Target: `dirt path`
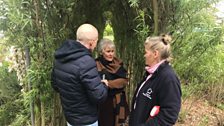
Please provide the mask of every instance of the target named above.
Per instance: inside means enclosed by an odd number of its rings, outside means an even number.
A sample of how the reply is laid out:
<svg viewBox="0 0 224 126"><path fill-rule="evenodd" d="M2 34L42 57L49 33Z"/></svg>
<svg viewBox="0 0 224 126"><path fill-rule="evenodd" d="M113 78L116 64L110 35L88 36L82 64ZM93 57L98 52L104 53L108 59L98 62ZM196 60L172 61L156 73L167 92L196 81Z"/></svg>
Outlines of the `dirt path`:
<svg viewBox="0 0 224 126"><path fill-rule="evenodd" d="M183 101L181 112L179 116L180 118L175 126L224 126L224 110L219 109L209 105L207 101L203 99L196 99L190 98L188 99Z"/></svg>

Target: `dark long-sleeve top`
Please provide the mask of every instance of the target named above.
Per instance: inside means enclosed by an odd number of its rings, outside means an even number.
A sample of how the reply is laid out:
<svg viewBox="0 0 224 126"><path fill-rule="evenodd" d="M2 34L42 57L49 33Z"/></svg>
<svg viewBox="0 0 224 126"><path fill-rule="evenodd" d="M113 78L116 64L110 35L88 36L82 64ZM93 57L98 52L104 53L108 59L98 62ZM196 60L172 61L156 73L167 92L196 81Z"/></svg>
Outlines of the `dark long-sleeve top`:
<svg viewBox="0 0 224 126"><path fill-rule="evenodd" d="M170 126L174 125L178 117L181 105L181 94L180 81L171 67L168 63L169 62L163 62L153 74L150 79L147 80L144 85L140 90L136 98L136 95L139 89L141 84L145 81L148 75L146 71L147 74L139 84L135 92L132 102L131 113L129 122L130 126ZM153 117L150 117L150 113L152 109L155 106L160 106L160 109L159 114Z"/></svg>

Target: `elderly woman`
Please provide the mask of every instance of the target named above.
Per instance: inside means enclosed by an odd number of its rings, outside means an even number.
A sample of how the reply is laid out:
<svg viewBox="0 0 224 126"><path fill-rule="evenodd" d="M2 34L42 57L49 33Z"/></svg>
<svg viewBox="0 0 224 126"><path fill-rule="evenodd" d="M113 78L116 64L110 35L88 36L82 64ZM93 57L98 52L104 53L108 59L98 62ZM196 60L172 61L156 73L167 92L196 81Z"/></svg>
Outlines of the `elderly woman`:
<svg viewBox="0 0 224 126"><path fill-rule="evenodd" d="M99 53L99 57L96 60L97 67L100 75L101 75L102 79L104 79L108 80L108 87L109 89L108 93L108 97L105 102L101 103L99 106L100 111L99 112L99 126L120 126L124 124L127 117L129 113L129 108L126 100L124 88L128 83L127 76L127 72L123 66L123 64L121 60L115 57L115 46L113 42L111 40L107 39L102 39L99 44L99 48L98 49Z"/></svg>
<svg viewBox="0 0 224 126"><path fill-rule="evenodd" d="M152 37L148 37L145 42L145 53L144 58L145 56L146 70L146 76L144 76L142 80L138 85L133 97L130 117L129 126L169 126L174 125L178 117L181 105L181 93L180 82L177 76L169 64L170 54L171 53L170 48L171 37L168 35L161 35L163 36Z"/></svg>

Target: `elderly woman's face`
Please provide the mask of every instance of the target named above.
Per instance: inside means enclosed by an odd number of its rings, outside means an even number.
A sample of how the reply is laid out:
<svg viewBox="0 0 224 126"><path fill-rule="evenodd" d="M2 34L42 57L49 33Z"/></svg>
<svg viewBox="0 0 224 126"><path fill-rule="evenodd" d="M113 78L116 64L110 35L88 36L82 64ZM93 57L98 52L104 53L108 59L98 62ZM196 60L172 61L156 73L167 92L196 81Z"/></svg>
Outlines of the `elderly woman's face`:
<svg viewBox="0 0 224 126"><path fill-rule="evenodd" d="M102 50L102 54L104 58L108 61L112 61L114 57L115 53L115 49L114 48L106 47Z"/></svg>

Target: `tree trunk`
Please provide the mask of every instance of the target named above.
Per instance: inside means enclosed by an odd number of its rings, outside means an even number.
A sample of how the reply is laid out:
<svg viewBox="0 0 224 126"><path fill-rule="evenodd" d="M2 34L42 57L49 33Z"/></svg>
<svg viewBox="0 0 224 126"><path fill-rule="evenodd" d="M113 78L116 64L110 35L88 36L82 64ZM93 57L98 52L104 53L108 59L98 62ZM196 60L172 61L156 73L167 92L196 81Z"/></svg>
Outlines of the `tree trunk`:
<svg viewBox="0 0 224 126"><path fill-rule="evenodd" d="M50 126L65 126L66 124L66 122L63 111L62 112L62 108L59 95L58 93L54 92L53 95L53 112L51 124L53 124Z"/></svg>
<svg viewBox="0 0 224 126"><path fill-rule="evenodd" d="M33 6L35 11L34 12L33 18L34 20L34 27L36 30L36 35L34 36L36 39L37 40L40 38L42 38L44 42L44 37L43 32L42 21L43 23L41 16L41 10L40 12L41 8L41 1L37 0L33 0L32 3L33 1ZM40 93L38 93L34 100L34 106L37 108L34 114L35 114L35 126L41 126L45 125L44 104L41 100L41 95L43 95L44 94ZM35 56L38 56L34 58L37 58L39 62L43 62L44 61L44 57L43 52L44 54L43 50L41 53L41 51ZM34 88L39 88L37 89L38 91L39 89L41 93L41 90L42 90L40 85L35 85L37 86ZM39 80L39 82L41 85L41 81L43 80ZM42 49L41 48L37 46L36 48ZM36 45L35 43L34 46ZM44 43L42 43L44 44L46 43ZM36 83L38 83L37 81Z"/></svg>
<svg viewBox="0 0 224 126"><path fill-rule="evenodd" d="M41 126L45 126L45 105L43 101L40 101L41 105Z"/></svg>
<svg viewBox="0 0 224 126"><path fill-rule="evenodd" d="M36 107L35 112L35 126L41 126L41 109L40 100L41 99L37 98L35 100L35 109Z"/></svg>
<svg viewBox="0 0 224 126"><path fill-rule="evenodd" d="M152 3L153 6L153 13L154 27L154 33L152 34L157 35L158 35L158 33L159 29L158 31L159 25L159 18L158 5L158 1L156 0L152 0L153 5Z"/></svg>
<svg viewBox="0 0 224 126"><path fill-rule="evenodd" d="M34 110L34 106L32 98L30 100L30 107L31 121L32 126L35 126L35 121ZM25 47L25 51L26 63L26 70L28 70L30 65L30 51L28 47ZM28 91L30 91L32 89L30 80L28 77Z"/></svg>

